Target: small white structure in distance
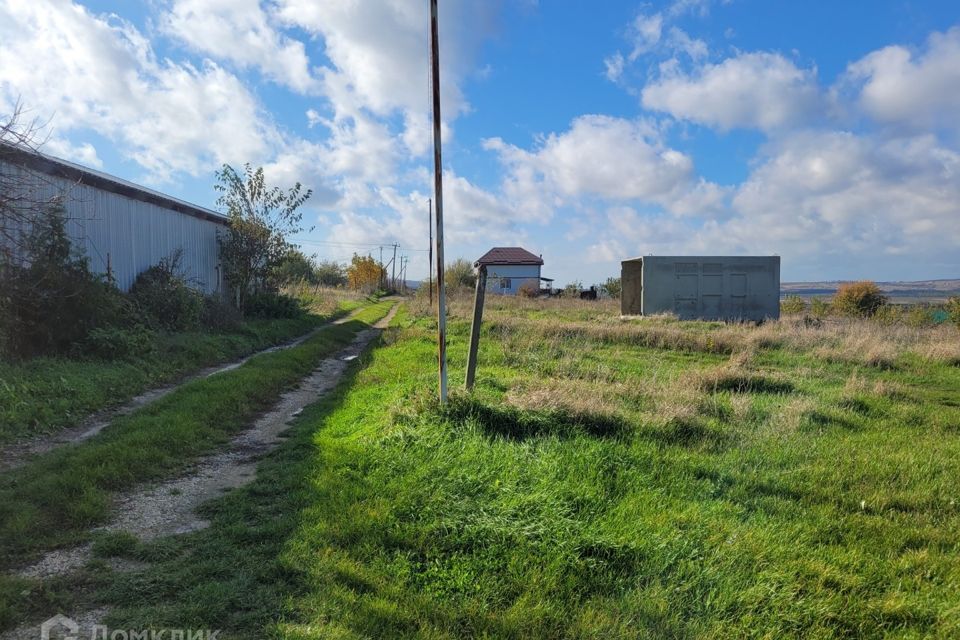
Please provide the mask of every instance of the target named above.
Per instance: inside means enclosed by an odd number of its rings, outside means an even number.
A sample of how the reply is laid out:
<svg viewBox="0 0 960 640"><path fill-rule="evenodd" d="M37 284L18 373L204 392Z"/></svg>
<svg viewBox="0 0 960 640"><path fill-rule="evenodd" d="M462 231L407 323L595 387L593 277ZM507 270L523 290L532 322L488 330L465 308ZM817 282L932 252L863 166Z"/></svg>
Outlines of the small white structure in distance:
<svg viewBox="0 0 960 640"><path fill-rule="evenodd" d="M542 257L534 254L520 247L494 247L475 262L476 267L487 266L487 291L508 295L516 295L522 286L526 284L535 288L539 292L541 279L541 269L544 263Z"/></svg>
<svg viewBox="0 0 960 640"><path fill-rule="evenodd" d="M660 313L672 313L681 319L730 320L760 321L779 318L780 256L645 256L622 261L621 282L621 314L626 315L650 315Z"/></svg>

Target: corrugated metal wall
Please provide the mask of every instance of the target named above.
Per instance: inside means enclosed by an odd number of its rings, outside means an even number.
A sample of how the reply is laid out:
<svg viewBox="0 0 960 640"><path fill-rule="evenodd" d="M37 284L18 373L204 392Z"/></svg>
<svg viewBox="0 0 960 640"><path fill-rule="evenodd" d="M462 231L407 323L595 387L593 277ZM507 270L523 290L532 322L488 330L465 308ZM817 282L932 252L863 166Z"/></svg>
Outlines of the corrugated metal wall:
<svg viewBox="0 0 960 640"><path fill-rule="evenodd" d="M68 218L67 228L74 245L88 256L91 270L106 274L108 262L117 286L123 290L128 290L139 273L180 249L182 253L181 267L184 275L194 287L207 293L219 291L220 283L217 232L224 229L224 225L154 204L140 201L95 187L54 176L36 174L31 170L4 162L0 170L34 177L29 181L32 198L41 202L51 200L61 194Z"/></svg>

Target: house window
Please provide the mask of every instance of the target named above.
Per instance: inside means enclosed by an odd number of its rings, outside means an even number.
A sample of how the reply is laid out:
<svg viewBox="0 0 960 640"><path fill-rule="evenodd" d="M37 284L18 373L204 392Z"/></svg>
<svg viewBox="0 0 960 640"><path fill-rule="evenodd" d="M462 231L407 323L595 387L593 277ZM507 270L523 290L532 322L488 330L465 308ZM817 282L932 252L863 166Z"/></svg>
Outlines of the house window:
<svg viewBox="0 0 960 640"><path fill-rule="evenodd" d="M511 278L500 278L500 288L503 289L511 289L512 287Z"/></svg>

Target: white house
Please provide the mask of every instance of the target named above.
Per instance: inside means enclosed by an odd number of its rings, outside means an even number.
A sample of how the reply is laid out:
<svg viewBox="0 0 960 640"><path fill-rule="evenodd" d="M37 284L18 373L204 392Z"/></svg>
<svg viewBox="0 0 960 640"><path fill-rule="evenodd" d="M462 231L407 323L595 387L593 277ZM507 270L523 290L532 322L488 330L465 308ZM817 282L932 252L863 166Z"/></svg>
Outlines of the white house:
<svg viewBox="0 0 960 640"><path fill-rule="evenodd" d="M476 260L475 267L486 266L488 275L487 286L488 291L509 295L515 295L523 285L527 284L539 290L541 279L541 268L544 263L541 257L519 247L495 247Z"/></svg>

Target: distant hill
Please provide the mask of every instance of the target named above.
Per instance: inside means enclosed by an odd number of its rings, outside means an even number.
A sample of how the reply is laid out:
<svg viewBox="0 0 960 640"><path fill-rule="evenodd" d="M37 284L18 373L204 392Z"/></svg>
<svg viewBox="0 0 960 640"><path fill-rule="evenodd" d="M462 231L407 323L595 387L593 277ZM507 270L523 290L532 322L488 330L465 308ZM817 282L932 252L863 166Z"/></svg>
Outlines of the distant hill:
<svg viewBox="0 0 960 640"><path fill-rule="evenodd" d="M879 288L890 297L892 301L913 302L921 301L932 302L943 301L952 296L960 296L960 279L937 279L918 281L880 281L876 282ZM803 297L831 297L836 291L838 287L846 281L821 281L817 282L789 282L781 283L781 296L796 295Z"/></svg>

